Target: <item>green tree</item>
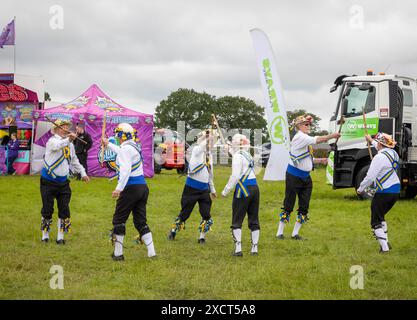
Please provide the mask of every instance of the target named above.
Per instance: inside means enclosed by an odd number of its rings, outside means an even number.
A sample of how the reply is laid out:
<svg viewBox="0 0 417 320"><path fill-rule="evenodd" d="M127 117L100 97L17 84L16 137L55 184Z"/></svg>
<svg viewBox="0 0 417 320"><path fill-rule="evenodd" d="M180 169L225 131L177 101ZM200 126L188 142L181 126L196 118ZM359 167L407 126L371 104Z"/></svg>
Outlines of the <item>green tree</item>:
<svg viewBox="0 0 417 320"><path fill-rule="evenodd" d="M267 134L267 123L264 117L264 108L258 105L253 101L244 97L234 96L225 96L217 99L217 109L216 116L220 126L224 129L228 130L233 129L261 129L264 136Z"/></svg>
<svg viewBox="0 0 417 320"><path fill-rule="evenodd" d="M261 129L265 136L267 132L267 123L264 117L264 109L248 98L227 96L219 98L204 92L200 93L190 89L179 89L172 93L156 107L155 116L155 125L158 127L163 127L175 130L177 126L177 121L184 121L187 131L193 129L201 129L206 128L211 125L211 114L216 114L220 127L225 130L236 129Z"/></svg>
<svg viewBox="0 0 417 320"><path fill-rule="evenodd" d="M293 111L287 111L287 116L289 125L291 125L292 121L297 117L303 115L309 115L313 118L313 122L311 128L311 134L314 135L327 135L328 133L326 130L322 130L319 125L319 121L322 119L320 117L314 114L303 109L297 109Z"/></svg>
<svg viewBox="0 0 417 320"><path fill-rule="evenodd" d="M202 129L208 127L211 122L211 114L216 112L216 108L217 104L215 96L210 95L204 92L200 93L193 90L181 88L172 93L156 107L155 114L155 126L167 128L174 130L177 128L177 121L185 121L185 127L187 131L195 128Z"/></svg>
<svg viewBox="0 0 417 320"><path fill-rule="evenodd" d="M229 137L225 139L231 139L231 137L236 131L237 128L241 133L250 135L251 144L253 145L260 142L255 140L255 135L253 130L259 129L263 132L261 138L263 142L268 141L269 139L267 127L267 122L264 116L264 108L256 104L253 100L237 96L225 96L217 99L217 109L216 116L221 128L228 131ZM249 132L243 131L248 129L252 131Z"/></svg>

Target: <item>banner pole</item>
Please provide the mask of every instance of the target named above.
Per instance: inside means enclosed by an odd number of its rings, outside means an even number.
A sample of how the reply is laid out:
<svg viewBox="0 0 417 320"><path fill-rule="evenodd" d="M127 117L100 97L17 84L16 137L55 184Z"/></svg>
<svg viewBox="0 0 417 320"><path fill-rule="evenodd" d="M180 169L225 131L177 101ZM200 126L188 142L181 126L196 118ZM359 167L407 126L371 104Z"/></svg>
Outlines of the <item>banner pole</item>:
<svg viewBox="0 0 417 320"><path fill-rule="evenodd" d="M33 151L33 144L34 136L35 126L35 122L36 121L32 120L32 126L31 139L30 144L29 161L29 166L30 170L29 174L32 175L33 173L32 167Z"/></svg>
<svg viewBox="0 0 417 320"><path fill-rule="evenodd" d="M14 57L13 62L14 66L13 68L14 72L12 73L16 74L16 16L14 16L14 47L13 45L14 49Z"/></svg>

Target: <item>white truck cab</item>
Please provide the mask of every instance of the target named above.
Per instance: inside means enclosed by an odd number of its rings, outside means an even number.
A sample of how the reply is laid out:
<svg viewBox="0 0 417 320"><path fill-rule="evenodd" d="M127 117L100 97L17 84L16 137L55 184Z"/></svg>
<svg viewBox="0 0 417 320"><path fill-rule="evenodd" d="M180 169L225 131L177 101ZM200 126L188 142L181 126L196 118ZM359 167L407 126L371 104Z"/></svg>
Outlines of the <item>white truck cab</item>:
<svg viewBox="0 0 417 320"><path fill-rule="evenodd" d="M366 132L364 124L365 120L368 134L374 135L378 132L384 132L393 136L397 142L396 150L400 157L400 169L398 173L401 181L403 197L411 198L417 196L417 83L416 79L401 76L380 74L375 76L369 69L366 76L341 76L336 79L335 84L330 91L334 93L340 86L338 102L334 113L330 120L329 132L339 131L342 116L344 120L341 129L341 136L336 145L332 144L332 150L329 156L329 165L327 169L328 181L336 188L358 187L366 175L371 161L364 136ZM378 151L371 147L371 152L375 155Z"/></svg>

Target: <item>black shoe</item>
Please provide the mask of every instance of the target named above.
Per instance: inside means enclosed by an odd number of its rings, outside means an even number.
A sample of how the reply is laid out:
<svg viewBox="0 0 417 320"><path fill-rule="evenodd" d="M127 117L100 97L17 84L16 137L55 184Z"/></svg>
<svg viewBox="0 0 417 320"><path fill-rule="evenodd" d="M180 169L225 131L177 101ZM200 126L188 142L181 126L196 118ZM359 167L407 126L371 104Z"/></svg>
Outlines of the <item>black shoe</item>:
<svg viewBox="0 0 417 320"><path fill-rule="evenodd" d="M111 256L114 261L124 261L124 257L123 255L117 256L114 255L114 253L112 253Z"/></svg>
<svg viewBox="0 0 417 320"><path fill-rule="evenodd" d="M61 245L65 245L65 240L63 239L59 240L56 240L56 244Z"/></svg>
<svg viewBox="0 0 417 320"><path fill-rule="evenodd" d="M198 241L198 243L204 245L206 242L207 241L203 238L200 238Z"/></svg>
<svg viewBox="0 0 417 320"><path fill-rule="evenodd" d="M176 233L171 231L168 236L168 240L172 241L173 240L175 239Z"/></svg>
<svg viewBox="0 0 417 320"><path fill-rule="evenodd" d="M49 242L49 238L46 238L41 240L43 243L48 243Z"/></svg>
<svg viewBox="0 0 417 320"><path fill-rule="evenodd" d="M298 240L301 241L306 240L306 239L302 237L297 234L297 235L290 237L294 240Z"/></svg>
<svg viewBox="0 0 417 320"><path fill-rule="evenodd" d="M234 252L233 251L232 256L240 257L243 257L243 254L240 250L240 252Z"/></svg>
<svg viewBox="0 0 417 320"><path fill-rule="evenodd" d="M283 240L285 239L283 234L276 236L276 239Z"/></svg>
<svg viewBox="0 0 417 320"><path fill-rule="evenodd" d="M383 252L382 247L380 247L379 253L381 254L385 254L389 253L390 250L384 251Z"/></svg>

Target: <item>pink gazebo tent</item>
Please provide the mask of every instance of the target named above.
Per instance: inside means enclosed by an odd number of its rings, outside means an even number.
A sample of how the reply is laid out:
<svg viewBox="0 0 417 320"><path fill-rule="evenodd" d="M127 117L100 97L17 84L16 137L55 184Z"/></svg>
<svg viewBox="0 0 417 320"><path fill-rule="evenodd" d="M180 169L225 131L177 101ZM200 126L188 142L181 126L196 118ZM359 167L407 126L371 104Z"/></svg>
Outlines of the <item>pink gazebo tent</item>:
<svg viewBox="0 0 417 320"><path fill-rule="evenodd" d="M94 176L107 176L111 174L106 167L102 167L98 160L98 155L100 148L100 144L104 114L107 113L106 124L106 135L109 137L114 135L113 131L118 124L123 122L131 124L138 131L138 137L142 147L142 153L144 160L144 173L146 177L151 177L154 175L153 164L153 115L146 114L129 109L117 103L107 95L94 83L87 90L74 100L56 107L46 109L35 112L34 117L36 122L35 127L35 135L33 147L32 164L32 173L39 172L42 168L42 160L46 143L51 135L50 129L51 125L46 120L45 116L52 120L61 119L66 119L71 120L74 126L78 123L85 123L85 129L91 136L94 144L88 153L88 167L89 175Z"/></svg>

